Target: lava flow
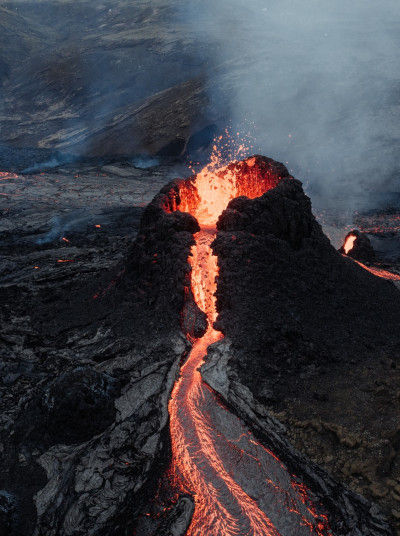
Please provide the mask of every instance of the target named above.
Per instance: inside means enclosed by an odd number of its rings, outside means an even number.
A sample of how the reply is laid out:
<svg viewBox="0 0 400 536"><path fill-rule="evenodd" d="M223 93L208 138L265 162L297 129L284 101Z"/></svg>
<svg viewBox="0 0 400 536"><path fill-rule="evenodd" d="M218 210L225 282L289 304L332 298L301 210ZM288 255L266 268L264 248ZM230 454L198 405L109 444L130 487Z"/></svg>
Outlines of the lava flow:
<svg viewBox="0 0 400 536"><path fill-rule="evenodd" d="M221 404L214 393L202 380L199 368L204 361L209 346L224 337L212 327L217 315L215 294L218 265L211 246L216 234L216 223L219 215L226 207L229 201L239 195L255 198L276 185L280 177L268 177L257 181L254 174L237 176L233 167L214 170L209 166L196 176L190 187L183 185L180 191L181 201L180 210L191 212L198 220L201 230L195 236L195 241L189 261L191 265L191 286L197 304L208 316L208 328L204 336L194 341L188 358L181 370L181 376L174 387L169 405L172 452L173 457L170 472L177 486L194 497L195 509L187 536L231 536L236 535L263 536L331 535L326 516L319 514L309 498L306 488L289 473L283 463L271 452L259 443L241 421ZM255 158L245 162L245 172L254 166Z"/></svg>
<svg viewBox="0 0 400 536"><path fill-rule="evenodd" d="M19 178L17 174L9 172L0 172L0 180L6 180L15 179Z"/></svg>
<svg viewBox="0 0 400 536"><path fill-rule="evenodd" d="M380 278L389 280L394 281L400 281L400 275L376 266L369 266L365 264L354 258L350 257L355 262L361 267L367 271ZM346 257L353 249L355 245L357 239L357 235L351 233L346 236L344 244L341 251L343 251Z"/></svg>
<svg viewBox="0 0 400 536"><path fill-rule="evenodd" d="M386 279L392 281L400 281L400 275L381 268L368 266L354 259L351 259L364 269L368 271L374 275L383 279Z"/></svg>

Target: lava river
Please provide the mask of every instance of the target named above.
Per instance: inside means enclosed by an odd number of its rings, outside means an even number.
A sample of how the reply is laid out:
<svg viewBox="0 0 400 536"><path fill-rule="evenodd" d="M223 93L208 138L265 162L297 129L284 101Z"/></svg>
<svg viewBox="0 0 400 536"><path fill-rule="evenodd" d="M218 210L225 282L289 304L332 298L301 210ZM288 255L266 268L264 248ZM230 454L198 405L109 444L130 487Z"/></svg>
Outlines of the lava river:
<svg viewBox="0 0 400 536"><path fill-rule="evenodd" d="M310 499L307 489L289 473L284 464L271 452L260 444L240 419L230 412L202 380L199 368L206 358L208 346L224 337L212 327L216 317L216 277L218 272L217 259L212 252L211 245L216 233L215 225L217 217L235 192L225 192L222 204L220 198L213 205L213 199L202 199L209 204L196 214L201 230L195 236L195 243L189 260L192 268L191 284L196 303L207 315L209 327L203 337L194 341L192 349L181 371L181 376L174 387L169 405L171 437L173 458L171 468L173 477L183 491L191 494L195 501L195 509L187 536L229 536L234 535L265 536L331 535L326 516L318 511ZM219 194L214 186L214 196Z"/></svg>

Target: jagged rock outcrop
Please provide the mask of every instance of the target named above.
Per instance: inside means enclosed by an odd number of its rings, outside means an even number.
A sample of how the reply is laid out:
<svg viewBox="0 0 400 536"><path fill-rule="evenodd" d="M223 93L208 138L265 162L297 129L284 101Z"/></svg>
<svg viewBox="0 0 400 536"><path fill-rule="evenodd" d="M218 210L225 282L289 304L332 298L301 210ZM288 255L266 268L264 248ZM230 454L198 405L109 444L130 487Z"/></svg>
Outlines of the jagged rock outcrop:
<svg viewBox="0 0 400 536"><path fill-rule="evenodd" d="M354 229L346 235L345 240L343 246L339 250L340 253L345 254L359 261L364 262L373 262L375 259L375 253L373 248L371 242L366 234L361 232L356 229ZM354 236L354 240L351 245L351 249L346 253L345 247L346 241L350 238L352 239Z"/></svg>
<svg viewBox="0 0 400 536"><path fill-rule="evenodd" d="M124 534L133 527L168 461L169 442L168 419L168 399L188 344L181 328L181 313L186 303L191 312L190 318L200 330L202 318L188 289L190 268L187 259L198 225L189 214L165 212L164 205L170 201L171 185L159 194L144 212L136 239L120 264L92 281L90 270L73 279L51 276L35 289L5 279L2 289L1 329L2 333L0 350L3 358L4 385L1 412L1 513L0 520L8 535L33 534L37 535ZM171 516L171 523L179 526L181 515Z"/></svg>
<svg viewBox="0 0 400 536"><path fill-rule="evenodd" d="M277 187L256 199L238 198L232 201L218 221L219 233L213 249L219 257L220 273L217 292L219 315L217 326L231 339L252 352L263 355L265 365L272 366L278 363L283 375L290 370L296 373L301 372L301 367L308 364L351 359L363 349L368 354L371 346L378 354L385 348L396 346L400 341L400 335L395 328L400 319L398 296L391 283L373 276L352 262L341 257L333 248L312 214L310 201L304 194L298 181L284 178Z"/></svg>
<svg viewBox="0 0 400 536"><path fill-rule="evenodd" d="M310 201L305 195L299 181L284 178L276 187L257 199L238 198L232 201L218 221L218 235L213 245L220 267L217 290L218 328L224 332L229 349L228 383L225 387L224 398L251 422L249 415L237 400L238 392L254 398L249 408L264 404L270 413L287 425L288 436L297 448L369 499L379 502L389 517L396 506L396 495L373 493L373 485L381 489L387 479L395 481L398 476L398 453L392 439L397 427L398 403L395 399L400 342L400 335L397 327L400 320L399 293L393 284L372 275L352 261L341 256L330 244L312 214ZM341 535L351 533L358 527L362 534L374 534L374 509L367 524L368 508L364 504L361 508L359 521L355 513L336 527ZM376 472L362 469L362 450L358 454L361 438L369 442L377 462ZM360 461L359 468L350 475L344 470L349 456ZM350 432L358 438L354 441L336 439L335 429L343 431L343 438ZM303 423L307 420L315 423L314 431L308 435ZM339 506L339 487L325 495L329 503L329 496L334 496ZM258 429L261 435L271 428L265 424ZM278 445L276 453L285 460ZM316 441L319 446L319 453L312 446ZM387 527L382 533L391 533Z"/></svg>

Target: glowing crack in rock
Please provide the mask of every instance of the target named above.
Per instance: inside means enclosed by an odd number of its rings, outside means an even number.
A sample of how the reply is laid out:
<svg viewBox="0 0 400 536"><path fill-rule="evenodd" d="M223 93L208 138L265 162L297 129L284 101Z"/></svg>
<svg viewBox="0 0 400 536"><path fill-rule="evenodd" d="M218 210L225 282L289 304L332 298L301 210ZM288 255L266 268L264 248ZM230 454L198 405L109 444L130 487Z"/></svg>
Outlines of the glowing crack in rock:
<svg viewBox="0 0 400 536"><path fill-rule="evenodd" d="M385 279L393 281L400 281L400 275L381 268L368 266L354 259L351 259L364 269L376 276Z"/></svg>
<svg viewBox="0 0 400 536"><path fill-rule="evenodd" d="M297 536L314 535L323 536L331 534L326 516L318 513L309 496L308 489L290 474L284 464L271 452L260 444L240 420L223 406L214 393L202 380L199 368L206 358L208 347L224 337L212 327L217 315L215 294L218 271L217 259L213 254L211 245L216 235L216 223L219 215L226 207L230 200L240 195L256 198L280 182L277 177L252 184L245 177L241 185L233 169L216 169L214 161L214 166L209 166L197 175L190 188L182 187L180 210L189 212L197 218L201 229L195 236L195 242L189 260L191 267L191 286L197 305L207 314L208 328L204 336L194 341L192 349L181 370L181 376L174 386L169 405L170 425L173 457L170 470L174 483L184 492L190 493L195 499L195 509L187 536L232 536L236 535L259 536ZM248 168L255 164L250 158L247 163Z"/></svg>

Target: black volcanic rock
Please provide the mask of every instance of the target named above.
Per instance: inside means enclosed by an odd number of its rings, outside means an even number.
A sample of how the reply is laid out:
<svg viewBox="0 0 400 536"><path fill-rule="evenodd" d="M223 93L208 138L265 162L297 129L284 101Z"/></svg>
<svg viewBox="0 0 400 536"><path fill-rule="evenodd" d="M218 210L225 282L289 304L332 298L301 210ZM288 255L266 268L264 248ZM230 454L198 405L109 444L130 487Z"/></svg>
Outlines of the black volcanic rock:
<svg viewBox="0 0 400 536"><path fill-rule="evenodd" d="M347 256L348 256L362 262L374 262L375 258L375 253L371 243L367 235L363 233L356 229L354 229L346 235L344 243L346 243L346 240L350 237L355 237L355 239L352 248L348 251ZM340 253L345 254L344 244L339 250Z"/></svg>
<svg viewBox="0 0 400 536"><path fill-rule="evenodd" d="M136 226L138 208L126 209L115 221L113 229L96 230L97 242L93 241L93 232L85 222L82 234L68 235L71 239L70 249L55 253L56 258L73 258L74 244L79 244L79 259L76 263L39 262L41 269L33 270L33 262L28 260L29 277L21 268L15 273L6 270L1 282L0 335L1 374L0 421L0 440L2 451L0 462L0 487L16 499L0 519L5 528L12 511L16 534L42 534L57 536L72 534L122 534L132 529L146 501L155 494L154 488L168 461L169 444L168 423L168 400L180 363L188 348L182 325L182 311L186 303L195 322L195 333L201 330L202 316L188 291L190 268L187 260L198 225L189 214L168 212L168 205L174 202L179 190L176 182L163 189L143 212L139 230ZM4 247L7 255L19 248L28 255L47 255L56 247L54 243L47 244L27 243L18 233L10 234ZM137 238L127 247L128 241L118 237L129 233Z"/></svg>
<svg viewBox="0 0 400 536"><path fill-rule="evenodd" d="M67 444L81 443L102 432L114 422L116 410L114 403L121 390L121 383L107 374L101 373L86 366L77 368L63 373L44 389L37 398L33 399L22 415L21 421L17 425L17 435L20 441L31 441L48 446L59 443Z"/></svg>
<svg viewBox="0 0 400 536"><path fill-rule="evenodd" d="M182 324L185 333L187 333L190 337L195 338L200 338L205 332L208 326L206 313L204 313L198 308L194 301L187 301L184 306L182 313Z"/></svg>
<svg viewBox="0 0 400 536"><path fill-rule="evenodd" d="M393 283L374 276L334 249L311 212L311 204L298 180L284 178L276 187L257 199L238 198L231 202L218 220L218 234L213 246L220 267L217 290L217 306L219 314L216 325L225 335L224 340L206 379L247 422L256 421L255 413L265 424L255 426L263 440L279 455L290 457L290 448L281 445L272 431L277 426L271 418L275 416L287 426L287 436L301 452L369 499L378 502L389 517L396 508L395 494L384 492L387 480L394 484L399 477L398 454L393 440L398 426L399 405L396 395L399 378L397 371L400 355L400 294ZM373 519L353 495L352 503L358 512L354 524L362 534L381 534L380 529L375 532ZM348 534L339 520L346 508L346 492L337 490L320 498L329 503L334 494L337 502L327 508L343 510L337 519L333 514L333 529L340 534ZM318 470L303 467L311 489ZM228 385L219 379L220 361L225 363ZM297 457L293 471L302 466ZM382 524L383 535L391 531Z"/></svg>
<svg viewBox="0 0 400 536"><path fill-rule="evenodd" d="M16 511L16 498L11 495L11 494L4 490L0 490L0 536L10 536L14 534Z"/></svg>
<svg viewBox="0 0 400 536"><path fill-rule="evenodd" d="M293 179L283 179L276 187L257 199L239 198L232 201L218 220L219 233L213 247L219 258L220 271L217 290L218 326L239 348L245 348L261 357L248 363L255 376L259 367L278 367L282 371L300 374L312 362L348 361L362 349L383 348L400 344L400 333L396 328L400 320L400 308L397 291L391 283L375 277L336 252L312 214L310 201L303 192L300 182Z"/></svg>

